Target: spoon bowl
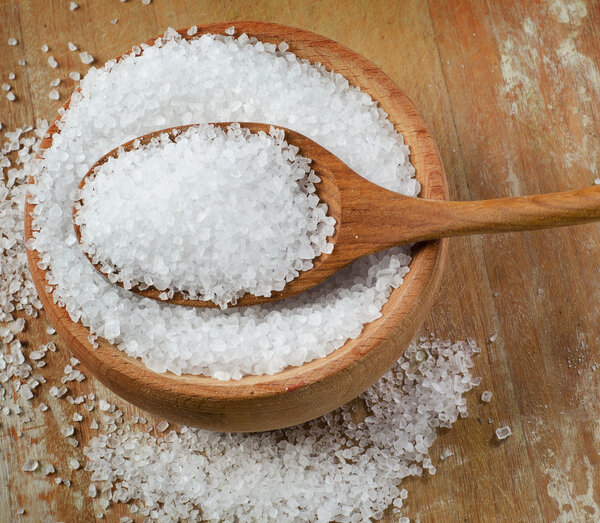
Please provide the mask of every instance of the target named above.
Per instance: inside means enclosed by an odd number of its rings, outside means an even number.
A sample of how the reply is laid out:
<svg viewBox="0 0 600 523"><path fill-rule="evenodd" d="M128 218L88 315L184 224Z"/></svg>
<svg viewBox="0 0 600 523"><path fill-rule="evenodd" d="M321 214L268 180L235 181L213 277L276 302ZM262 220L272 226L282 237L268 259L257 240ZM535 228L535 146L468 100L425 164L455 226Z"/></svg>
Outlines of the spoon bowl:
<svg viewBox="0 0 600 523"><path fill-rule="evenodd" d="M80 322L72 320L66 310L54 301L48 270L40 268L41 254L33 249L27 252L32 277L47 316L64 343L89 371L114 392L139 407L171 420L206 429L225 431L259 431L280 428L303 422L328 412L351 400L369 387L394 364L418 331L430 308L440 284L447 251L447 240L424 242L413 247L410 269L402 285L392 291L379 319L365 325L361 333L327 356L272 375L248 376L236 381L222 381L204 376L152 372L139 360L129 356L102 338L98 338L98 348L94 348L89 340L89 330ZM291 51L301 58L321 63L329 70L341 71L351 84L359 87L377 101L411 149L411 157L424 199L447 200L447 186L442 163L434 142L416 108L388 76L366 59L345 47L321 35L278 24L236 21L198 26L198 35L204 33L223 34L228 27L235 24L235 35L245 34L270 43L288 42ZM32 214L36 205L28 199L25 210L25 237L32 238ZM42 143L42 150L50 147L54 136L60 132L55 122L60 120L59 114ZM178 31L185 38L189 38L186 28Z"/></svg>

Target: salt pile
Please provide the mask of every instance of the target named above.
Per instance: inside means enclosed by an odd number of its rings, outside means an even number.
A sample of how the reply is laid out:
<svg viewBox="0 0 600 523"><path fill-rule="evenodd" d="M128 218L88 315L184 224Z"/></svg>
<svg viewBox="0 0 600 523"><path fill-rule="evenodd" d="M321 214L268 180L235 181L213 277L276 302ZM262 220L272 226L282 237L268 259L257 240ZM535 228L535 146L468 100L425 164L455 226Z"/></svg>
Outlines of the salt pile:
<svg viewBox="0 0 600 523"><path fill-rule="evenodd" d="M45 120L38 119L36 128L30 125L4 134L5 141L0 151L0 169L6 169L6 176L0 177L0 321L11 321L15 310L24 310L29 316L34 316L41 307L27 264L27 258L23 233L23 219L27 179L36 169L34 159L40 144L41 138L45 133L48 125Z"/></svg>
<svg viewBox="0 0 600 523"><path fill-rule="evenodd" d="M392 370L362 396L363 402L355 402L314 421L290 429L254 434L223 434L189 428L154 436L129 425L116 426L92 439L84 451L88 459L85 469L90 471L95 492L103 492L104 503L137 501L132 511L166 521L183 520L248 521L322 521L356 522L381 518L388 507L400 508L408 492L397 487L405 477L437 473L428 452L440 427L450 428L457 418L468 414L463 394L473 387L469 369L473 367L472 356L480 350L472 341L452 343L428 339L410 347Z"/></svg>
<svg viewBox="0 0 600 523"><path fill-rule="evenodd" d="M274 373L327 355L361 333L363 326L381 316L381 309L392 289L401 284L410 262L409 248L396 248L361 260L310 293L272 305L224 311L171 306L135 295L108 282L84 257L73 233L71 211L77 185L97 159L120 144L151 131L179 125L217 121L246 121L267 122L296 130L318 142L363 176L382 186L414 197L419 191L407 147L382 109L365 93L350 85L342 76L298 58L284 47L266 44L245 36L203 35L186 41L171 29L152 46L143 44L117 63L112 60L100 69L91 68L61 119L61 132L47 152L33 191L37 204L34 219L35 239L30 246L39 251L54 288L53 297L66 308L73 320L80 320L95 335L103 336L133 357L140 358L151 370L208 375L222 379L237 379L246 374Z"/></svg>
<svg viewBox="0 0 600 523"><path fill-rule="evenodd" d="M333 245L327 243L327 237L333 235L335 219L327 216L327 205L319 202L314 183L320 180L310 168L310 159L297 155L297 148L286 143L283 130L272 128L270 134L254 133L236 123L225 130L211 125L195 126L171 139L166 132L148 143L110 158L87 179L79 195L82 205L77 212L75 222L80 225L82 247L96 264L100 264L111 282L123 282L125 288L152 286L162 291L162 299L173 297L173 291L181 291L186 298L214 301L223 308L247 293L257 296L269 296L304 271L313 268L312 260L323 252L331 252Z"/></svg>

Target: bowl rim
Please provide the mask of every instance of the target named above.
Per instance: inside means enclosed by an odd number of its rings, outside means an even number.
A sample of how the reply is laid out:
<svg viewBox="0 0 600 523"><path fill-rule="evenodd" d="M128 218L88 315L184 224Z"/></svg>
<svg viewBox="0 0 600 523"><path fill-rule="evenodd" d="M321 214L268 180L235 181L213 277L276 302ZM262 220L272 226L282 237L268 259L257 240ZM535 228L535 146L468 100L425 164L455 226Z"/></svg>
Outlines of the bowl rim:
<svg viewBox="0 0 600 523"><path fill-rule="evenodd" d="M200 399L215 399L222 401L265 398L291 392L324 380L353 366L390 336L405 312L418 305L419 297L427 290L431 295L430 304L438 288L447 249L447 239L419 243L413 247L410 270L399 287L393 290L381 310L381 317L364 325L357 338L348 340L328 355L270 375L247 375L238 380L224 381L202 375L159 373L150 370L140 359L132 357L98 336L98 348L94 349L88 339L89 331L79 322L72 321L65 308L56 304L49 289L54 287L46 282L47 271L37 267L42 258L38 251L27 249L28 262L37 291L49 320L73 353L107 386L124 380L132 386L138 386L146 392L174 393ZM293 32L293 38L301 37L318 59L320 46L325 45L340 54L350 56L354 64L385 88L387 97L374 98L380 108L388 99L401 102L414 127L411 131L401 129L399 123L390 120L411 148L411 159L422 187L420 196L432 199L448 199L448 191L444 170L438 150L415 106L385 73L361 55L330 39L313 32L276 23L253 21L234 21L198 25L194 38L206 33L223 34L225 29L235 26L235 36L245 33L262 41L286 41L285 35ZM25 205L25 242L32 237L32 212L35 207L28 193ZM56 125L61 118L60 111L42 141L40 152L50 147L53 135L59 131ZM428 146L427 158L421 158L418 167L413 160L414 145L418 141ZM187 27L176 31L187 39ZM151 45L165 33L144 42ZM116 60L132 52L133 47L121 55ZM71 98L62 107L67 110ZM396 357L401 356L402 346Z"/></svg>

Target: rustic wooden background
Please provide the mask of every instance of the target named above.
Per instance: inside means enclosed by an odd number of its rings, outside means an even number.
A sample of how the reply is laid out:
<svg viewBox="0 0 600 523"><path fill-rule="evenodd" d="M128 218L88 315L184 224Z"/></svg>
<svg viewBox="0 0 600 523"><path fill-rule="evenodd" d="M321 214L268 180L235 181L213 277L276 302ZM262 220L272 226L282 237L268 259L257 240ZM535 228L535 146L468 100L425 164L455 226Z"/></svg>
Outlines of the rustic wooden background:
<svg viewBox="0 0 600 523"><path fill-rule="evenodd" d="M0 0L0 82L5 82L9 71L16 71L16 103L0 98L0 120L7 131L39 117L52 118L74 87L67 72L86 70L75 53L67 51L68 40L93 54L100 63L169 27L246 19L279 22L318 32L359 52L381 67L415 102L439 145L454 199L490 198L588 187L599 175L600 139L596 130L600 116L600 10L597 3L578 0L430 1L256 1L155 0L147 7L138 0L78 0L79 9L71 13L68 0ZM422 332L455 339L473 336L484 348L474 370L484 378L479 390L469 396L470 416L441 434L432 454L448 446L456 454L439 465L437 476L411 479L402 484L410 491L404 514L420 521L600 521L600 372L594 372L600 360L600 277L600 227L591 225L559 230L453 240L442 290ZM44 391L32 403L47 402L52 409L27 426L23 438L17 438L18 422L7 418L0 422L0 521L14 521L17 507L26 507L28 521L93 521L97 502L85 496L88 479L85 472L70 472L63 458L78 454L83 463L82 445L74 451L60 434L59 426L75 412L67 402L49 399ZM42 455L57 466L58 474L73 481L73 487L56 486L51 477L41 479L20 470L27 457ZM43 316L31 321L21 339L35 345L48 341ZM58 340L59 350L43 373L59 380L69 356ZM98 391L107 398L111 396L94 378L72 387L73 395ZM508 423L514 434L502 445L494 441L493 428ZM48 99L49 82L60 75L60 102ZM51 69L39 47L47 42L60 67ZM113 507L107 519L114 522L129 512L123 507ZM489 406L479 401L479 392L488 389L495 393ZM78 435L83 444L92 436L86 421ZM9 48L6 40L13 35L20 45ZM28 60L25 68L16 65L19 57Z"/></svg>

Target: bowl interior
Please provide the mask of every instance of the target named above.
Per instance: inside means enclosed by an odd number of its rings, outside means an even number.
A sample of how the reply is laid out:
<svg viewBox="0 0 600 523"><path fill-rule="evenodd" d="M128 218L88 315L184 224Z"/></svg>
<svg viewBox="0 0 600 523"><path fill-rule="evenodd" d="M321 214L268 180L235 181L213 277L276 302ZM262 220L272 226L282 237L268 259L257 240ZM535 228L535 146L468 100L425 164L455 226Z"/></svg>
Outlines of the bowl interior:
<svg viewBox="0 0 600 523"><path fill-rule="evenodd" d="M402 339L385 360L388 367L398 358L424 318L439 284L446 244L443 240L416 245L413 250L413 259L403 284L392 292L382 311L382 317L365 326L360 335L326 357L295 367L291 367L275 375L247 376L237 381L224 382L209 377L193 375L158 374L151 371L139 360L130 357L102 338L98 339L99 347L94 349L88 340L89 331L79 323L72 321L65 310L54 303L46 281L46 271L38 267L40 257L38 251L28 251L30 268L41 300L51 322L73 352L102 382L134 403L135 396L124 392L124 387L143 387L183 397L226 398L234 399L267 397L288 392L294 388L316 383L343 371L373 351L397 329L412 330L403 334ZM270 43L288 42L291 51L300 57L323 64L327 69L341 73L353 85L358 86L379 103L411 149L411 160L416 170L416 176L422 187L420 197L435 199L447 199L447 188L443 167L436 147L414 105L387 76L372 63L336 42L310 32L276 24L257 22L213 23L198 27L198 33L223 33L226 28L234 24L236 37L244 33ZM34 205L27 201L25 214L27 240L32 236L31 213ZM57 129L54 124L49 131L50 136L43 141L42 148L48 148ZM366 384L361 385L363 390L378 378L382 371L379 367ZM156 406L145 404L147 410L161 410ZM178 32L187 39L186 28Z"/></svg>

